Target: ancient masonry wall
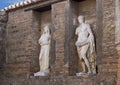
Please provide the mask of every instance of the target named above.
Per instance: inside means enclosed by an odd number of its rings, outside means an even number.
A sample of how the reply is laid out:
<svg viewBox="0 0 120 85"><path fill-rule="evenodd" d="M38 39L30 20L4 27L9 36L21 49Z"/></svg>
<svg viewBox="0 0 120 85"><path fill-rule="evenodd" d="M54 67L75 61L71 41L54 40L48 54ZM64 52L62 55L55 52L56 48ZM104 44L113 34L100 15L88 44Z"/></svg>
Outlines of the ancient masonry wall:
<svg viewBox="0 0 120 85"><path fill-rule="evenodd" d="M102 32L103 30L102 37L103 37L102 40L102 51L101 62L102 62L100 66L100 72L108 72L106 73L111 72L117 72L117 64L118 56L116 48L115 39L115 1L112 1L107 0L103 1L103 10L102 8L103 12L103 17L102 24L103 22L102 29L103 27Z"/></svg>
<svg viewBox="0 0 120 85"><path fill-rule="evenodd" d="M98 73L100 73L100 81L102 81L106 80L107 76L109 77L112 76L110 80L115 83L111 83L114 85L117 85L116 80L117 82L117 78L118 64L118 59L119 57L116 49L115 38L115 28L116 30L115 24L116 20L115 7L116 1L114 0L108 1L110 0L97 0L97 13L96 11L97 15L97 30L96 34L97 33L96 37L97 41L96 39L97 45L97 52L98 56L97 60L98 68Z"/></svg>
<svg viewBox="0 0 120 85"><path fill-rule="evenodd" d="M0 60L3 60L0 62L0 66L2 66L5 68L0 70L2 73L0 79L0 84L3 85L116 85L117 79L118 61L117 63L118 58L118 54L116 49L115 40L115 0L92 0L91 2L87 0L80 2L72 1L74 2L67 1L63 1L56 3L50 5L49 3L56 0L47 0L49 1L39 3L29 7L30 6L23 7L13 10L9 11L8 14L8 20L6 32L5 31L5 24L7 20L6 21L7 18L5 18L4 13L0 13L0 46L1 44L0 53ZM76 77L75 74L78 70L82 70L78 68L78 61L76 49L74 43L76 39L76 37L74 33L76 27L74 22L73 22L76 17L81 14L86 16L86 18L91 25L92 25L96 40L97 60L97 68L98 72L97 75L93 76L85 77ZM51 59L52 60L51 65L51 73L53 74L47 77L35 77L31 74L38 71L39 70L38 63L39 50L40 48L38 43L38 39L42 30L42 26L46 23L50 23L51 21L52 27L51 25L52 41L53 41L51 45L52 46ZM47 3L50 7L50 9L48 6L44 8L43 6L46 6ZM40 10L43 9L39 6L41 6L46 10ZM33 9L37 7L35 6L40 7L37 9ZM3 16L4 18L6 20L3 20ZM6 37L5 39L5 35L6 33ZM5 40L6 38L6 42L5 44ZM2 48L7 48L5 49Z"/></svg>
<svg viewBox="0 0 120 85"><path fill-rule="evenodd" d="M22 9L18 10L16 10L8 13L8 17L7 30L7 36L6 45L7 43L6 52L6 68L7 68L6 70L7 74L12 74L9 76L14 76L16 74L21 74L28 73L30 72L31 56L33 56L31 52L32 50L31 39L32 41L32 11L24 12L24 10Z"/></svg>
<svg viewBox="0 0 120 85"><path fill-rule="evenodd" d="M115 9L116 15L116 24L115 35L115 39L117 46L116 44L116 48L118 52L118 57L119 55L120 56L120 18L119 20L120 16L120 1L118 0L116 0L116 11ZM117 85L120 85L120 57L119 57L118 62L118 69L117 74L118 72L117 77Z"/></svg>

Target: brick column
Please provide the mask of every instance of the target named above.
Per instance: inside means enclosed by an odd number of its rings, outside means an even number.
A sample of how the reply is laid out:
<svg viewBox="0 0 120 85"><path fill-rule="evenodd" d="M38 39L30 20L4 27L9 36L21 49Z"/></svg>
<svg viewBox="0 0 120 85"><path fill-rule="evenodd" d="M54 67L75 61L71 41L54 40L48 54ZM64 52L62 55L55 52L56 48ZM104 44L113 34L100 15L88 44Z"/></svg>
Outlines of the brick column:
<svg viewBox="0 0 120 85"><path fill-rule="evenodd" d="M118 62L118 67L117 80L117 85L120 85L120 57L119 57ZM116 48L118 52L118 57L119 55L120 56L120 45L119 43L116 47Z"/></svg>
<svg viewBox="0 0 120 85"><path fill-rule="evenodd" d="M66 1L61 1L63 2L56 3L52 5L52 20L53 26L55 30L54 29L53 37L55 41L55 47L56 55L55 53L56 57L53 67L52 65L51 68L52 73L55 73L59 75L60 74L67 74L68 72L68 67L65 66L65 61L64 63L65 55L65 38L66 32L65 32L67 28L66 29L67 21L67 9L68 5L67 7L68 2Z"/></svg>

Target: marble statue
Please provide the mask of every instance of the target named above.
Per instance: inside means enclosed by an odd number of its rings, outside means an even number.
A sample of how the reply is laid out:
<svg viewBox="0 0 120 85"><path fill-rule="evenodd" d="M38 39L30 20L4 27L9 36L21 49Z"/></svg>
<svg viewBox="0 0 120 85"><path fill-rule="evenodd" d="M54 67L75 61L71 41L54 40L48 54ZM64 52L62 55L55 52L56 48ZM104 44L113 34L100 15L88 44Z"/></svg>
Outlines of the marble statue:
<svg viewBox="0 0 120 85"><path fill-rule="evenodd" d="M83 71L79 73L76 73L77 76L84 75L84 74L88 75L92 74L96 74L96 60L95 51L95 47L94 36L92 32L89 24L87 23L85 23L85 19L84 16L79 16L78 19L78 21L80 25L76 28L76 32L75 33L78 37L76 42L75 44L77 48L78 55L81 62L81 64Z"/></svg>
<svg viewBox="0 0 120 85"><path fill-rule="evenodd" d="M49 61L50 47L51 37L50 32L49 25L48 25L44 27L43 32L39 40L38 41L41 47L39 58L39 61L40 71L36 73L34 73L34 76L45 76L49 75Z"/></svg>

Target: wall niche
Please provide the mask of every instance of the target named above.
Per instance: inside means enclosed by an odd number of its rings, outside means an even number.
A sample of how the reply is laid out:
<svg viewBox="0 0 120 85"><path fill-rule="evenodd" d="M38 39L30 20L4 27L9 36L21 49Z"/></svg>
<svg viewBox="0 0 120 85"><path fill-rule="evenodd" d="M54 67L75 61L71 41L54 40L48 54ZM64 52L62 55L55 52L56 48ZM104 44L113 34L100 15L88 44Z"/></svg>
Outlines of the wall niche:
<svg viewBox="0 0 120 85"><path fill-rule="evenodd" d="M79 15L81 15L85 16L85 18L86 22L90 24L91 26L91 28L94 34L95 37L96 35L96 0L71 0L70 3L70 8L69 15L70 19L69 24L69 35L70 41L69 39L70 45L69 43L69 48L73 48L69 50L69 57L70 55L69 60L69 65L70 75L76 75L77 72L81 72L82 70L81 64L78 57L77 49L75 45L76 39L77 41L77 36L75 34L76 27L78 26L78 22L77 19Z"/></svg>
<svg viewBox="0 0 120 85"><path fill-rule="evenodd" d="M34 73L39 71L40 70L39 65L39 60L40 46L38 42L38 41L40 37L44 27L46 24L50 24L50 28L51 34L52 37L53 29L51 19L51 5L48 6L34 9L33 12L33 29L34 37L33 35L34 39L33 44L34 45L33 48L34 46L33 51L33 57L30 59L32 59L31 68L31 72ZM54 51L54 40L51 40L51 44L50 59L50 64L52 64L53 63L55 58L54 57L55 52Z"/></svg>

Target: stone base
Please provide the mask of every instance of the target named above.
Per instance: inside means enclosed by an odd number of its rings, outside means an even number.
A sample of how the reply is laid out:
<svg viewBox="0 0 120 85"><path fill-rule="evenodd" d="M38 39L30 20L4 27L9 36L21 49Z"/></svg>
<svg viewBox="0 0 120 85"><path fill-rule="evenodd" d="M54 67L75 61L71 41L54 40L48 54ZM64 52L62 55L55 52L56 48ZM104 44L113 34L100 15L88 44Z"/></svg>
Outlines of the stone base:
<svg viewBox="0 0 120 85"><path fill-rule="evenodd" d="M48 71L40 71L36 73L34 73L34 76L48 76L50 72Z"/></svg>
<svg viewBox="0 0 120 85"><path fill-rule="evenodd" d="M89 76L95 75L96 74L89 73L79 72L81 73L76 73L76 76L88 77Z"/></svg>
<svg viewBox="0 0 120 85"><path fill-rule="evenodd" d="M60 77L62 76L58 77L60 76L32 76L26 79L25 77L20 77L20 75L19 75L15 77L11 77L11 76L9 77L2 74L1 73L0 80L0 85L101 85L99 84L104 85L117 85L116 81L117 77L116 74L108 73L110 74L105 73L103 74L97 74L93 76L84 77L80 76L79 77L77 76L66 76Z"/></svg>

